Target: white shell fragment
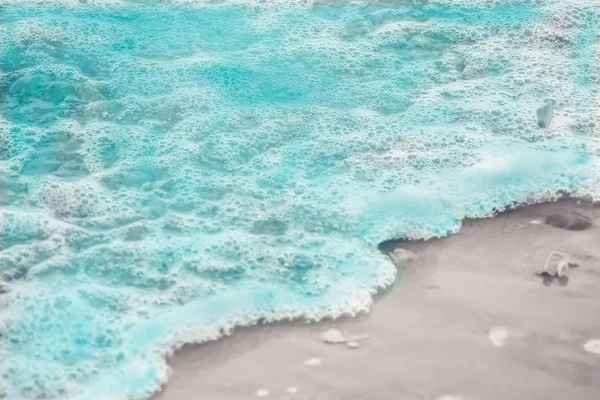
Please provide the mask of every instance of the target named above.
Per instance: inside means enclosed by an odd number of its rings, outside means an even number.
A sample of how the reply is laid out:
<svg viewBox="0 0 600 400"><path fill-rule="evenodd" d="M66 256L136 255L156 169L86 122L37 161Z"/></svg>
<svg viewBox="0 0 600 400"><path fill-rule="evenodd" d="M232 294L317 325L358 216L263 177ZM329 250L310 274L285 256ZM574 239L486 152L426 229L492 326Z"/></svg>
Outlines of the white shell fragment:
<svg viewBox="0 0 600 400"><path fill-rule="evenodd" d="M346 341L344 340L346 340L343 335L339 330L332 328L333 329L329 329L321 334L321 340L326 343L333 344L341 343Z"/></svg>
<svg viewBox="0 0 600 400"><path fill-rule="evenodd" d="M306 366L319 366L323 363L322 362L320 358L310 358L306 360L302 363Z"/></svg>
<svg viewBox="0 0 600 400"><path fill-rule="evenodd" d="M563 260L559 262L557 266L557 273L558 277L563 277L568 275L569 269L569 263Z"/></svg>
<svg viewBox="0 0 600 400"><path fill-rule="evenodd" d="M600 339L591 339L586 342L582 347L588 352L593 354L600 355Z"/></svg>
<svg viewBox="0 0 600 400"><path fill-rule="evenodd" d="M298 388L296 387L288 387L286 390L287 393L290 394L296 394L298 392Z"/></svg>
<svg viewBox="0 0 600 400"><path fill-rule="evenodd" d="M505 344L506 340L509 335L508 329L504 327L500 326L495 326L497 327L492 327L489 332L489 338L492 344L497 347L503 347Z"/></svg>
<svg viewBox="0 0 600 400"><path fill-rule="evenodd" d="M435 400L463 400L460 397L452 395L443 395L439 397Z"/></svg>
<svg viewBox="0 0 600 400"><path fill-rule="evenodd" d="M256 391L256 396L259 397L267 397L269 395L269 391L266 389L260 389Z"/></svg>
<svg viewBox="0 0 600 400"><path fill-rule="evenodd" d="M351 337L345 337L338 329L331 328L321 334L320 339L324 342L330 344L335 344L346 343L348 347L354 348L358 346L359 341L367 339L369 337L366 335L362 335Z"/></svg>

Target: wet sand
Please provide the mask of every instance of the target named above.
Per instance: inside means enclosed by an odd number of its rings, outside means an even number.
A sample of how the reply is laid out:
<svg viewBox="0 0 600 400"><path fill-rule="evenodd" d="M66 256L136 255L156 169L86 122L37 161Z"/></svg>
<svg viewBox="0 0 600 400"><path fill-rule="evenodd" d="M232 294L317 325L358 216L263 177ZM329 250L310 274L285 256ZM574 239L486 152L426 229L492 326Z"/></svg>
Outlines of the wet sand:
<svg viewBox="0 0 600 400"><path fill-rule="evenodd" d="M600 209L568 198L557 202L524 207L487 220L466 220L459 233L451 237L423 242L395 242L382 245L385 251L401 248L396 254L413 255L400 262L396 284L377 299L370 314L342 320L315 324L285 323L236 330L232 336L212 343L185 347L169 360L173 372L166 388L153 400L242 399L258 398L319 400L334 399L435 399L453 396L466 400L561 399L600 400L600 356L586 351L582 346L589 339L600 338L600 225L585 223L586 217L600 218ZM580 266L569 270L569 283L562 287L556 278L537 276L551 251L565 252L575 257ZM353 349L343 344L324 344L320 338L321 332L333 327L350 336L366 334L370 336ZM310 358L319 358L321 365L303 365ZM494 344L488 335L495 331Z"/></svg>

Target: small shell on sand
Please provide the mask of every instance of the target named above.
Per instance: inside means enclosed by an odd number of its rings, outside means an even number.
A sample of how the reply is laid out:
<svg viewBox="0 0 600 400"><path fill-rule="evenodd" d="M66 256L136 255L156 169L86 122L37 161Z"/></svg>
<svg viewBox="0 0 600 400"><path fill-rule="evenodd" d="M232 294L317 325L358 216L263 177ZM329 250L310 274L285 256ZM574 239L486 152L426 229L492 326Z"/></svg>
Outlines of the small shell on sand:
<svg viewBox="0 0 600 400"><path fill-rule="evenodd" d="M260 389L256 391L256 396L259 397L267 397L269 395L269 391L266 389Z"/></svg>
<svg viewBox="0 0 600 400"><path fill-rule="evenodd" d="M567 276L571 267L576 267L579 265L579 261L572 256L570 254L558 251L551 251L548 256L545 262L542 273L544 272L551 276L555 276L562 277Z"/></svg>
<svg viewBox="0 0 600 400"><path fill-rule="evenodd" d="M343 335L339 330L332 328L333 329L329 329L321 334L321 340L326 343L333 344L341 343L345 341L345 339Z"/></svg>
<svg viewBox="0 0 600 400"><path fill-rule="evenodd" d="M539 220L531 220L529 223L533 225L538 225L542 224L543 221Z"/></svg>
<svg viewBox="0 0 600 400"><path fill-rule="evenodd" d="M288 387L286 390L287 393L290 394L296 394L298 392L298 388L296 387Z"/></svg>
<svg viewBox="0 0 600 400"><path fill-rule="evenodd" d="M352 348L357 348L359 345L360 344L356 341L350 341L346 342L347 347Z"/></svg>
<svg viewBox="0 0 600 400"><path fill-rule="evenodd" d="M308 366L319 366L322 364L322 360L319 358L309 358L303 362L303 365Z"/></svg>
<svg viewBox="0 0 600 400"><path fill-rule="evenodd" d="M443 395L439 397L435 400L463 400L460 397L452 395Z"/></svg>
<svg viewBox="0 0 600 400"><path fill-rule="evenodd" d="M600 355L600 339L591 339L586 342L582 347L588 352L593 354Z"/></svg>
<svg viewBox="0 0 600 400"><path fill-rule="evenodd" d="M503 347L505 344L506 340L509 335L508 329L504 327L500 326L496 326L491 328L488 335L491 342L494 346L499 347Z"/></svg>

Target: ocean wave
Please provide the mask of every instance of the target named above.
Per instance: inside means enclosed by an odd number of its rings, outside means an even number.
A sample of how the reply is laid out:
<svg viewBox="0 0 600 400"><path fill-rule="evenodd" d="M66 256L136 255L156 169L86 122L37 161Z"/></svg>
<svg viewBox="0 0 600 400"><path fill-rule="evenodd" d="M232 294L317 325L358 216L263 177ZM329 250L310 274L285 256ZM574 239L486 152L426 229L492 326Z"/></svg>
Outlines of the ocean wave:
<svg viewBox="0 0 600 400"><path fill-rule="evenodd" d="M599 60L599 7L586 1L412 1L399 3L235 2L28 2L10 0L0 5L0 310L0 392L8 398L142 399L159 389L169 375L164 356L185 343L215 340L238 326L289 319L318 319L368 311L375 293L393 284L396 269L377 249L377 243L394 238L428 238L456 233L464 217L484 217L513 204L543 201L563 192L598 195Z"/></svg>

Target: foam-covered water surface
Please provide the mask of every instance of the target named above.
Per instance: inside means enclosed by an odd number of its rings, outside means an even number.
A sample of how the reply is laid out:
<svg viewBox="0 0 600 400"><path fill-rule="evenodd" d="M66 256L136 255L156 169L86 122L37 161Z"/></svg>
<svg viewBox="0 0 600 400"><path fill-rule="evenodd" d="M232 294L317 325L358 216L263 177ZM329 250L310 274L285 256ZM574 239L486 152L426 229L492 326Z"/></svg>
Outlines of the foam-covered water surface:
<svg viewBox="0 0 600 400"><path fill-rule="evenodd" d="M376 248L379 242L397 237L424 238L454 233L464 216L485 216L516 202L540 201L562 191L593 194L597 188L600 61L600 10L592 1L526 0L502 1L410 1L383 3L120 2L29 2L9 0L0 6L0 355L0 391L6 398L145 399L168 377L164 354L183 343L217 338L237 325L299 317L318 319L369 309L372 294L394 282L395 268ZM538 123L539 110L549 103L554 108L542 110L545 128Z"/></svg>

